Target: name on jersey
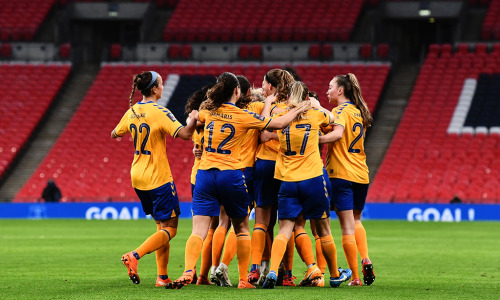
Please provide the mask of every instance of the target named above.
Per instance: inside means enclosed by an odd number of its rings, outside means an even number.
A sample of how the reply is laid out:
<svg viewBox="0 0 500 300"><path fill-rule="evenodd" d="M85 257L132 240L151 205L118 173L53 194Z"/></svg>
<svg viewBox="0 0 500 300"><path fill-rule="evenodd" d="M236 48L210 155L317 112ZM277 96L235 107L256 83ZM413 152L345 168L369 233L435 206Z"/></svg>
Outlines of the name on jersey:
<svg viewBox="0 0 500 300"><path fill-rule="evenodd" d="M143 113L137 114L137 116L132 113L130 117L131 119L136 118L145 118L145 113Z"/></svg>
<svg viewBox="0 0 500 300"><path fill-rule="evenodd" d="M232 119L232 115L230 114L223 114L215 112L211 112L210 115L214 117L217 117L226 119L230 120Z"/></svg>
<svg viewBox="0 0 500 300"><path fill-rule="evenodd" d="M361 114L357 113L352 114L355 116L353 117L357 117L361 118Z"/></svg>

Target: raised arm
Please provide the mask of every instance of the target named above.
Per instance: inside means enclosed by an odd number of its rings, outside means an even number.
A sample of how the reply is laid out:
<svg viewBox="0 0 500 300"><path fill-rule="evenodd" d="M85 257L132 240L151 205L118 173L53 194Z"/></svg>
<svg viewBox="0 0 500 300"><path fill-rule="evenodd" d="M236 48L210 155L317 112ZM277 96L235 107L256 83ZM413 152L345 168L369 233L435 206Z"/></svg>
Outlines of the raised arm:
<svg viewBox="0 0 500 300"><path fill-rule="evenodd" d="M305 111L311 107L311 103L308 101L304 101L300 103L300 105L292 109L287 113L286 114L274 119L272 119L268 126L268 129L280 129L284 128L290 123L301 113Z"/></svg>
<svg viewBox="0 0 500 300"><path fill-rule="evenodd" d="M197 121L197 117L198 111L194 110L189 114L189 121L186 126L179 130L179 131L176 137L179 137L184 140L191 140L195 129L196 129Z"/></svg>

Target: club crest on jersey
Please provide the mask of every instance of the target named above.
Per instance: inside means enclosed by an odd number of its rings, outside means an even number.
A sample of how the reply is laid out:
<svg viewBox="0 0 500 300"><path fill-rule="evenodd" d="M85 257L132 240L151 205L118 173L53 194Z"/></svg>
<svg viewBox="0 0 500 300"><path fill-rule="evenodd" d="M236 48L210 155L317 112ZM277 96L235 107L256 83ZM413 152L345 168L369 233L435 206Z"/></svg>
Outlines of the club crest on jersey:
<svg viewBox="0 0 500 300"><path fill-rule="evenodd" d="M260 115L256 113L254 113L253 116L257 119L261 121L264 121L265 119L265 117Z"/></svg>
<svg viewBox="0 0 500 300"><path fill-rule="evenodd" d="M172 120L170 121L176 122L177 121L174 115L170 112L169 111L166 115Z"/></svg>

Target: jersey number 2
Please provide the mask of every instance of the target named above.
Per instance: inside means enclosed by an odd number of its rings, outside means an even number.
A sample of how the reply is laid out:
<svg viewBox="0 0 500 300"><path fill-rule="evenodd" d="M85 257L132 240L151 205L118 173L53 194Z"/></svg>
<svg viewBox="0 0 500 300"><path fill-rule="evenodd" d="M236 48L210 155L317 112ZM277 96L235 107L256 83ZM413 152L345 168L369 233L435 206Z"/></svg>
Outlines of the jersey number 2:
<svg viewBox="0 0 500 300"><path fill-rule="evenodd" d="M130 127L130 132L134 131L133 135L134 143L135 154L137 155L142 154L147 155L151 155L151 152L145 149L146 144L148 140L150 133L150 128L148 124L146 123L142 123L139 127L139 131L137 128L135 124L131 124ZM138 132L142 134L143 130L144 128L146 131L146 135L142 141L140 151L140 153L137 149L138 136Z"/></svg>
<svg viewBox="0 0 500 300"><path fill-rule="evenodd" d="M221 148L228 143L234 136L236 131L234 125L227 123L221 126L221 132L224 133L226 129L229 129L229 136L228 136L221 142L217 148L217 149L212 148L212 140L214 128L214 121L211 121L206 127L207 130L208 128L209 136L206 149L205 150L208 152L216 152L222 154L231 154L231 150L225 150Z"/></svg>
<svg viewBox="0 0 500 300"><path fill-rule="evenodd" d="M360 132L352 142L349 147L348 150L349 153L359 153L362 151L359 149L355 149L353 148L354 146L364 134L364 129L362 124L360 123L355 123L353 126L352 130L355 134L357 128L359 127L360 128Z"/></svg>

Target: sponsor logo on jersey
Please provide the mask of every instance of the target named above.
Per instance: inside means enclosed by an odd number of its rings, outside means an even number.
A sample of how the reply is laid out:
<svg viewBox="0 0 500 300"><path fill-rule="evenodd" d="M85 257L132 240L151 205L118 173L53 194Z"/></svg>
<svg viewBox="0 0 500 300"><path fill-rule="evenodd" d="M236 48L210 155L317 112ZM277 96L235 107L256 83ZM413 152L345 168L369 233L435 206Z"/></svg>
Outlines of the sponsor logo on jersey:
<svg viewBox="0 0 500 300"><path fill-rule="evenodd" d="M177 121L174 115L170 112L169 111L166 115L170 118L168 119L171 119L171 121L176 122Z"/></svg>
<svg viewBox="0 0 500 300"><path fill-rule="evenodd" d="M255 116L253 117L261 121L264 121L265 119L265 117L260 115L256 113L255 112L253 116Z"/></svg>

